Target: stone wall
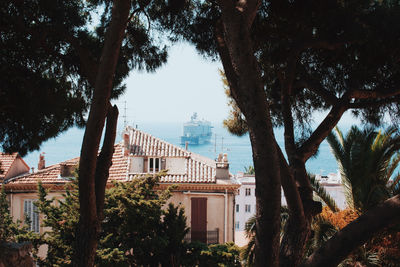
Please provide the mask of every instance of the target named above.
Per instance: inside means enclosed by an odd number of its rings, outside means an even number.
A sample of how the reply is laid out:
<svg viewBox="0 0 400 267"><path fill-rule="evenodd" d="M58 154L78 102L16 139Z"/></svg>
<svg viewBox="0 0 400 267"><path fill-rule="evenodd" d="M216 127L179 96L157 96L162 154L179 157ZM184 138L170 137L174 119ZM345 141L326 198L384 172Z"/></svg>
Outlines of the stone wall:
<svg viewBox="0 0 400 267"><path fill-rule="evenodd" d="M21 243L0 243L0 267L31 267L35 266L35 265L30 253L32 248L32 244L28 242Z"/></svg>

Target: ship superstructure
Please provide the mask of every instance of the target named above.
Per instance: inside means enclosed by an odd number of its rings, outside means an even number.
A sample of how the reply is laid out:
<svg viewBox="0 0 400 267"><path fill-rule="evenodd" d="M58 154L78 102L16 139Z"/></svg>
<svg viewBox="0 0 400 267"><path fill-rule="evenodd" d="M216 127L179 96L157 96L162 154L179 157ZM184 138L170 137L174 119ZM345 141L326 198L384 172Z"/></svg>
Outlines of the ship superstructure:
<svg viewBox="0 0 400 267"><path fill-rule="evenodd" d="M197 115L197 113L195 113L191 116L191 120L188 122L184 123L183 128L183 134L181 137L181 144L198 145L209 143L211 139L212 133L212 129L213 127L209 121L202 120L198 120Z"/></svg>

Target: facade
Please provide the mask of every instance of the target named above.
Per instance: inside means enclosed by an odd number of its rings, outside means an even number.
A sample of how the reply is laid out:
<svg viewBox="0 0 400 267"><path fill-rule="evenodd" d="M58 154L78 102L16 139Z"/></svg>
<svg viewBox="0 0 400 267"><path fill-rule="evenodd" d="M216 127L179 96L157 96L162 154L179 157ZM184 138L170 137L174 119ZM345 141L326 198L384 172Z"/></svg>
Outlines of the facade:
<svg viewBox="0 0 400 267"><path fill-rule="evenodd" d="M221 243L234 240L234 210L235 192L239 186L229 172L229 164L226 156L220 156L217 162L168 143L142 131L128 127L123 134L123 141L115 145L115 149L110 170L109 181L129 182L136 178L146 174L156 173L162 170L168 170L167 174L160 179L159 188L164 189L171 185L177 185L170 200L170 202L184 206L187 218L187 225L192 229L186 238L190 240L197 240L207 243ZM50 190L50 197L61 198L65 185L73 175L73 172L79 161L78 157L48 167L44 166L44 158L40 159L38 171L31 173L27 173L5 179L3 184L9 197L11 205L11 215L16 219L23 219L25 214L31 218L31 230L39 232L45 231L40 226L41 217L35 211L33 203L37 197L37 182L41 180L44 187Z"/></svg>
<svg viewBox="0 0 400 267"><path fill-rule="evenodd" d="M30 170L29 166L28 166L18 153L6 154L8 153L0 153L0 185L4 180L26 173L28 173Z"/></svg>
<svg viewBox="0 0 400 267"><path fill-rule="evenodd" d="M240 185L236 196L235 205L235 243L239 246L245 246L248 242L244 232L245 223L255 214L256 210L255 185L255 179L254 175L249 175L239 172L236 178ZM319 182L331 196L335 201L337 205L340 209L346 209L346 203L344 191L339 174L332 173L326 176L316 175L316 178ZM286 206L286 200L282 189L281 196L282 194L281 204Z"/></svg>
<svg viewBox="0 0 400 267"><path fill-rule="evenodd" d="M245 236L245 223L255 214L256 210L255 184L255 179L254 175L244 175L243 173L239 173L237 180L241 186L239 187L235 202L235 242L239 247L246 245L248 241Z"/></svg>

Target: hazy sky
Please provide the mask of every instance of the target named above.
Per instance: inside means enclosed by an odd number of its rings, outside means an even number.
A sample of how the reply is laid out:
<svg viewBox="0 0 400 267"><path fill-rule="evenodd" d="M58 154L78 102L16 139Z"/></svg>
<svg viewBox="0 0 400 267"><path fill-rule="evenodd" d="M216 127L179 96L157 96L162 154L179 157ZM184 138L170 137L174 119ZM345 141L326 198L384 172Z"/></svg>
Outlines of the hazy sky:
<svg viewBox="0 0 400 267"><path fill-rule="evenodd" d="M127 111L127 118L128 124L147 122L184 122L189 120L193 112L197 112L199 117L214 122L220 122L228 115L227 99L224 92L218 69L222 69L220 62L213 62L198 55L194 48L186 44L180 44L170 48L169 58L167 64L160 68L155 73L137 72L132 72L126 81L127 89L124 95L119 98L117 102L120 110L120 122L123 122L124 106L124 101L126 101Z"/></svg>

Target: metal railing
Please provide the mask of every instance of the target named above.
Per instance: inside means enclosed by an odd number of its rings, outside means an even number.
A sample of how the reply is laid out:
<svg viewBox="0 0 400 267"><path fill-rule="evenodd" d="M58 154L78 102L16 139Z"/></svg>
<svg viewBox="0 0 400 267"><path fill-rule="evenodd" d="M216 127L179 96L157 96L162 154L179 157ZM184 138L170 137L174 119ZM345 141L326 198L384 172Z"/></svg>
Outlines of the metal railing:
<svg viewBox="0 0 400 267"><path fill-rule="evenodd" d="M197 241L202 242L208 244L218 244L219 242L219 230L217 227L215 230L201 231L189 231L186 235L184 239L186 242Z"/></svg>

